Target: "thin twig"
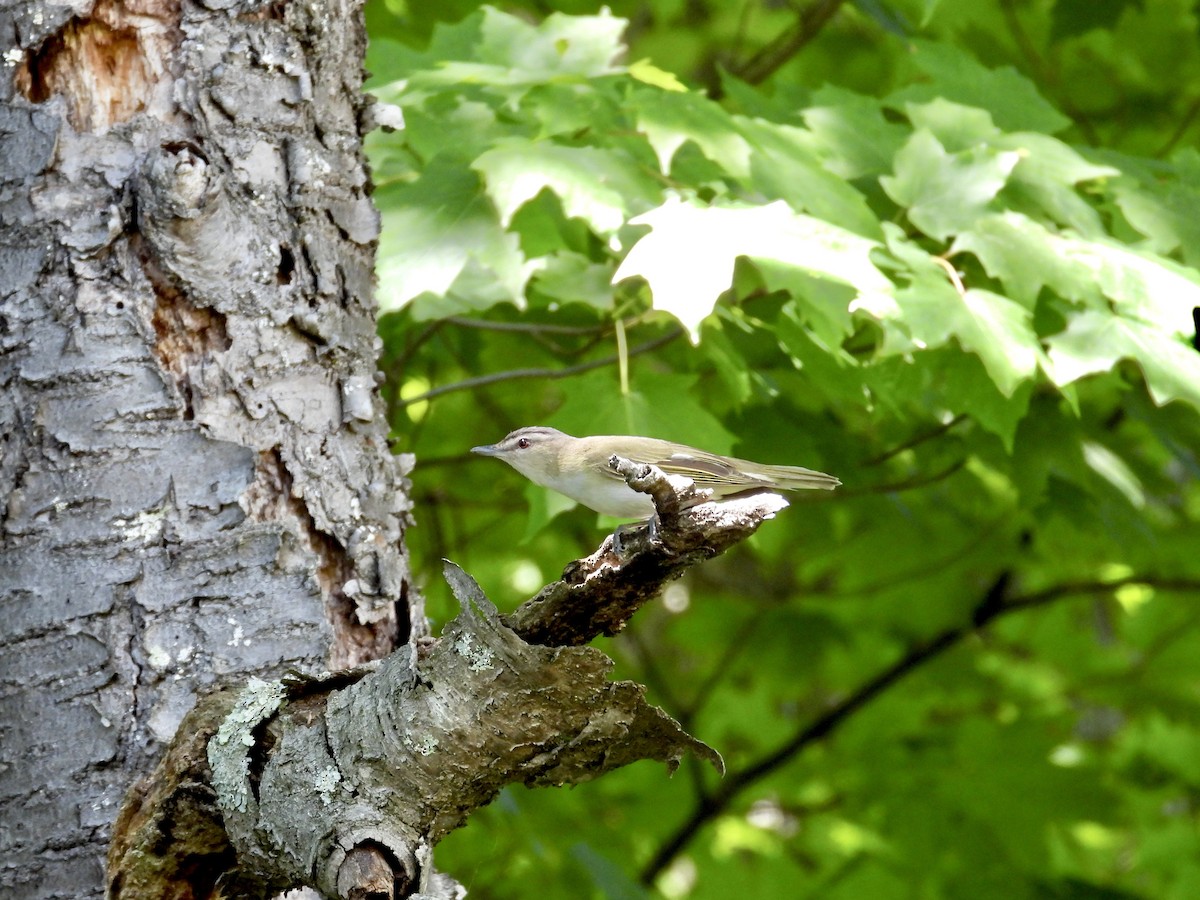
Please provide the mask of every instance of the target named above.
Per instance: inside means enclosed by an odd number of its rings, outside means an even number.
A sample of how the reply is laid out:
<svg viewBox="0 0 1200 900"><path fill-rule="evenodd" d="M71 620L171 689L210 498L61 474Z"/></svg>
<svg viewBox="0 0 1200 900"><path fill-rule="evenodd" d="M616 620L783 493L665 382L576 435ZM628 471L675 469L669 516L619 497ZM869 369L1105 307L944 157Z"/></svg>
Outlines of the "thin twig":
<svg viewBox="0 0 1200 900"><path fill-rule="evenodd" d="M950 261L941 256L932 256L933 261L945 270L949 279L960 297L965 296L966 289L957 270Z"/></svg>
<svg viewBox="0 0 1200 900"><path fill-rule="evenodd" d="M610 365L619 361L619 354L614 354L604 358L565 368L538 368L516 369L468 379L450 384L436 387L418 395L400 401L397 406L402 407L450 393L513 380L538 378L555 379L573 376L588 371ZM683 329L677 328L666 334L636 347L629 351L629 358L652 351L676 339L683 334Z"/></svg>
<svg viewBox="0 0 1200 900"><path fill-rule="evenodd" d="M965 466L967 459L963 458L938 471L930 474L921 474L901 481L858 487L848 487L844 485L836 491L830 492L807 491L797 496L794 502L806 504L839 501L844 500L850 497L892 493L911 490L944 480L952 476Z"/></svg>
<svg viewBox="0 0 1200 900"><path fill-rule="evenodd" d="M1073 101L1068 91L1063 90L1057 72L1048 65L1038 50L1018 17L1014 0L1001 0L1000 7L1010 33L1019 50L1042 83L1054 90L1058 104L1069 116L1080 130L1088 144L1096 146L1099 142L1099 138L1091 122L1077 105Z"/></svg>
<svg viewBox="0 0 1200 900"><path fill-rule="evenodd" d="M615 329L619 375L620 392L622 397L627 397L629 393L629 369L628 364L629 356L623 319L617 318L615 322Z"/></svg>
<svg viewBox="0 0 1200 900"><path fill-rule="evenodd" d="M592 335L606 332L611 327L607 325L587 326L573 326L528 322L498 322L454 316L446 318L445 322L461 327L498 331L571 335Z"/></svg>
<svg viewBox="0 0 1200 900"><path fill-rule="evenodd" d="M928 431L924 432L885 452L862 463L862 467L872 467L883 463L905 451L940 436L967 419L967 415L963 413L957 415L948 421Z"/></svg>
<svg viewBox="0 0 1200 900"><path fill-rule="evenodd" d="M817 35L846 0L817 0L800 11L795 22L765 46L744 64L733 69L733 74L750 85L760 84L772 75Z"/></svg>
<svg viewBox="0 0 1200 900"><path fill-rule="evenodd" d="M1165 158L1181 140L1200 114L1200 96L1197 96L1188 108L1187 112L1180 118L1174 131L1165 143L1153 154L1155 158Z"/></svg>

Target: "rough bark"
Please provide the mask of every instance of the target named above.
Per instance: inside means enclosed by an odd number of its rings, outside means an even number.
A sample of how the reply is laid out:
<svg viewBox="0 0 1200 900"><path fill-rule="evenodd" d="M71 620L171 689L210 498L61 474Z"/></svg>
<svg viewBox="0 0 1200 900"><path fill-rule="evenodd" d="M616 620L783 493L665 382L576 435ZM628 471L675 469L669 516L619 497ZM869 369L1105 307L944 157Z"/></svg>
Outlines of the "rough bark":
<svg viewBox="0 0 1200 900"><path fill-rule="evenodd" d="M0 441L0 624L5 648L0 666L0 894L12 898L100 896L111 820L126 789L156 759L197 697L218 679L347 665L385 654L411 636L404 529L406 462L391 457L376 406L372 265L377 226L360 145L369 110L360 94L365 39L356 1L310 0L276 3L235 0L101 0L71 3L0 3Z"/></svg>

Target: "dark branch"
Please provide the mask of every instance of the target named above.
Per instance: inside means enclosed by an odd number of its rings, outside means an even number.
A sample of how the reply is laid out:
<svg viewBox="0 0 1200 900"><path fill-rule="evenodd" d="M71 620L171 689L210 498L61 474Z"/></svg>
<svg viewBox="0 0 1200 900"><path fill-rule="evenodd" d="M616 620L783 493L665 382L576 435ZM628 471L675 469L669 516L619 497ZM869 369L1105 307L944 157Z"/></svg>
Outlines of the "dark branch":
<svg viewBox="0 0 1200 900"><path fill-rule="evenodd" d="M966 414L959 414L937 427L921 433L879 455L865 461L861 464L863 468L879 465L907 450L915 447L923 443L941 436L968 418Z"/></svg>
<svg viewBox="0 0 1200 900"><path fill-rule="evenodd" d="M815 37L846 0L818 0L802 10L793 24L764 47L744 64L734 69L735 75L750 84L760 84L773 74Z"/></svg>
<svg viewBox="0 0 1200 900"><path fill-rule="evenodd" d="M844 486L835 492L812 492L804 498L806 503L819 503L859 496L895 493L927 486L949 478L955 474L966 465L968 458L964 457L951 463L942 469L932 473L922 473L898 482L891 482L859 487L848 487Z"/></svg>
<svg viewBox="0 0 1200 900"><path fill-rule="evenodd" d="M442 321L461 327L485 330L539 334L549 334L587 336L598 334L611 330L611 325L583 326L573 326L535 322L510 322L492 321L454 316Z"/></svg>
<svg viewBox="0 0 1200 900"><path fill-rule="evenodd" d="M535 368L515 369L467 379L449 384L439 386L409 398L397 399L396 407L401 408L446 394L514 380L541 378L552 379L568 377L614 364L619 361L619 355L614 355L564 368ZM631 357L652 351L674 340L683 334L683 329L674 329L666 334L633 348L627 354Z"/></svg>
<svg viewBox="0 0 1200 900"><path fill-rule="evenodd" d="M788 505L778 494L762 493L716 503L706 502L707 495L690 486L679 490L661 470L615 457L609 463L634 489L653 496L658 511L656 533L652 538L647 525L633 531L622 529L623 554L615 553L613 537L606 540L592 556L569 564L560 580L549 585L505 619L505 623L529 643L556 646L582 645L599 635L612 635L621 631L630 617L646 602L657 596L668 582L680 576L689 567L720 554L757 530L761 523Z"/></svg>
<svg viewBox="0 0 1200 900"><path fill-rule="evenodd" d="M791 760L805 748L829 736L846 720L900 680L995 620L1007 614L1045 605L1061 598L1106 593L1126 585L1140 584L1164 590L1200 591L1200 579L1145 576L1131 576L1117 580L1075 582L1058 585L1022 596L1006 598L1011 574L1006 571L998 576L972 611L970 622L947 629L913 647L901 658L868 680L838 704L802 728L775 750L741 770L730 773L717 790L700 796L693 812L667 840L642 872L642 883L650 884L706 824L724 812L741 793Z"/></svg>

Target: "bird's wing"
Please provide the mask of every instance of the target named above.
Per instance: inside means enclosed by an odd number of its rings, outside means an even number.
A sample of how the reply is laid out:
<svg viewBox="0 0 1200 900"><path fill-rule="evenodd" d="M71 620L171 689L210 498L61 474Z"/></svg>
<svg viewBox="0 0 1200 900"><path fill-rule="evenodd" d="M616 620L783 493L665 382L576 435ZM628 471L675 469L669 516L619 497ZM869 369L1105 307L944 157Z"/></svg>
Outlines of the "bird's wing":
<svg viewBox="0 0 1200 900"><path fill-rule="evenodd" d="M842 483L838 478L818 471L801 467L761 464L742 459L726 458L689 447L685 453L666 441L657 447L640 442L636 448L623 447L612 438L606 438L603 445L606 450L592 454L591 463L605 475L618 481L622 478L608 467L607 462L613 452L638 463L654 464L668 474L684 475L702 489L712 489L719 496L763 489L775 490L834 489Z"/></svg>
<svg viewBox="0 0 1200 900"><path fill-rule="evenodd" d="M771 481L754 473L738 467L719 457L698 451L693 451L688 454L673 454L667 458L653 463L669 474L677 474L689 478L700 488L715 488L742 485L749 487L759 484L769 486Z"/></svg>
<svg viewBox="0 0 1200 900"><path fill-rule="evenodd" d="M666 473L684 476L692 480L699 488L715 488L743 485L750 489L759 484L765 487L773 485L771 479L738 469L720 457L695 449L686 454L668 451L660 453L632 452L617 452L622 456L636 463L655 465ZM606 476L618 480L624 479L607 465L608 454L601 459L596 459L592 464Z"/></svg>

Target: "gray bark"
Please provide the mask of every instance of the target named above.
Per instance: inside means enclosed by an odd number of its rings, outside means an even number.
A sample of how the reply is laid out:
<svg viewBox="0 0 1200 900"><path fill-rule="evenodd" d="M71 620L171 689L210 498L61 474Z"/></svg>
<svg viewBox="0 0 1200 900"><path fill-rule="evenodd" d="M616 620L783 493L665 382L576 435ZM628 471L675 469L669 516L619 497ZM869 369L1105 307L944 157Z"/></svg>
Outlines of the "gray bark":
<svg viewBox="0 0 1200 900"><path fill-rule="evenodd" d="M13 898L101 896L109 831L122 795L159 755L200 693L217 680L347 665L383 655L424 626L419 607L410 618L405 549L406 461L391 457L376 405L372 266L377 224L360 147L367 108L360 96L364 39L357 2L310 0L283 3L174 0L57 3L21 1L0 8L0 325L0 624L4 645L0 668L0 894Z"/></svg>

